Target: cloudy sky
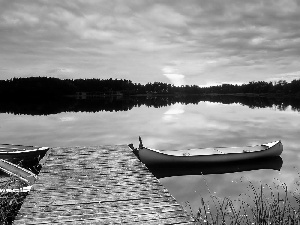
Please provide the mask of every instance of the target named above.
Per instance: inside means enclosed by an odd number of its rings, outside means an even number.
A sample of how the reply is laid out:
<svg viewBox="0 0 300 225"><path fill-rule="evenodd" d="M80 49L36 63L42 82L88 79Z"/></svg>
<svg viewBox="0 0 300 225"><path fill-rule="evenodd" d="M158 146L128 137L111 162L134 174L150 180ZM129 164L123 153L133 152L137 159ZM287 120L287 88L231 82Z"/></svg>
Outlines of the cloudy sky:
<svg viewBox="0 0 300 225"><path fill-rule="evenodd" d="M188 84L207 85L225 83L242 83L256 80L291 79L300 78L300 0L138 0L0 0L0 79L7 79L12 77L45 76L64 78L108 78L129 79L136 83L143 83L158 81L172 83L177 85Z"/></svg>

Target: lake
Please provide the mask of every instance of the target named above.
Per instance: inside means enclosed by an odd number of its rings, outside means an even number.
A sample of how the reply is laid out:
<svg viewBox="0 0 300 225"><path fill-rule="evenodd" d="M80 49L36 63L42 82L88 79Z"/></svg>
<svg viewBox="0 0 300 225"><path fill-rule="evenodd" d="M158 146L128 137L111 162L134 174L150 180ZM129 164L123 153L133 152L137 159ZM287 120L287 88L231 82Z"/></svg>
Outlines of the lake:
<svg viewBox="0 0 300 225"><path fill-rule="evenodd" d="M223 198L228 196L232 199L238 199L241 195L251 192L252 187L259 188L262 184L265 190L284 192L284 185L286 185L291 194L298 186L300 168L299 164L300 154L300 113L288 104L283 107L276 105L269 105L265 107L250 107L246 104L234 103L228 104L206 101L200 101L196 104L189 104L176 102L165 106L151 107L141 104L136 105L128 110L118 111L92 111L60 112L55 114L37 115L26 115L14 112L0 113L0 143L8 143L54 147L58 146L80 146L133 144L138 146L138 136L142 137L145 146L160 149L177 149L224 146L223 147L256 145L277 140L281 140L285 149L281 157L283 162L279 167L280 170L255 168L251 170L232 173L218 174L177 176L160 178L161 182L185 209L195 215L201 203L201 198L208 199L213 195Z"/></svg>

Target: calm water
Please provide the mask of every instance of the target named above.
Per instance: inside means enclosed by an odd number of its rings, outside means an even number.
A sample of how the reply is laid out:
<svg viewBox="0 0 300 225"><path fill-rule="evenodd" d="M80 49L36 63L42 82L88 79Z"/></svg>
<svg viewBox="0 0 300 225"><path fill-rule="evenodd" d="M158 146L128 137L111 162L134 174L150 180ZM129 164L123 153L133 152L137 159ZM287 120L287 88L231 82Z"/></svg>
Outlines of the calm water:
<svg viewBox="0 0 300 225"><path fill-rule="evenodd" d="M71 113L62 113L43 116L16 115L4 113L0 113L0 143L15 143L55 147L56 146L80 146L125 144L132 143L138 146L138 135L142 136L144 145L160 149L177 149L201 147L226 146L239 146L254 145L281 139L284 146L284 151L282 155L283 163L281 170L264 169L233 173L209 175L195 175L160 178L162 183L178 201L189 210L186 201L190 204L194 213L199 206L201 197L208 198L210 194L222 197L238 198L241 193L247 193L250 183L258 187L262 184L268 184L273 187L277 185L286 184L291 192L295 188L295 184L299 179L300 166L298 162L300 158L300 113L288 107L284 110L279 110L275 108L251 108L237 104L226 105L217 103L201 102L195 105L191 104L185 105L177 103L172 106L157 108L143 106L134 108L128 111L116 112L101 112L89 113L83 112Z"/></svg>

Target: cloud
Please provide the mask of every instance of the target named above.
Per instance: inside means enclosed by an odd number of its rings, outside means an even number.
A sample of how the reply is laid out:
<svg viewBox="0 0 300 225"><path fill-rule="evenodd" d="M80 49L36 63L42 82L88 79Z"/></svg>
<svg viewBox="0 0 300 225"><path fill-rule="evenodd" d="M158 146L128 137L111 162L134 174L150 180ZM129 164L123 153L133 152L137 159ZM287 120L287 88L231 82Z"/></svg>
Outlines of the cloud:
<svg viewBox="0 0 300 225"><path fill-rule="evenodd" d="M58 119L62 122L71 122L76 120L76 118L74 117L62 117Z"/></svg>
<svg viewBox="0 0 300 225"><path fill-rule="evenodd" d="M0 16L0 64L5 66L5 77L17 75L16 69L30 73L39 73L57 68L73 68L69 75L78 76L78 71L82 71L81 76L92 76L103 78L117 74L130 74L127 78L140 82L146 83L150 81L165 81L169 79L173 82L180 85L183 81L189 84L203 84L209 81L214 82L226 82L229 78L236 82L245 82L256 79L262 80L274 77L274 74L281 74L300 70L298 61L300 54L300 5L298 0L255 0L251 1L229 0L220 1L216 0L205 1L199 0L191 0L187 2L179 0L165 1L108 0L90 1L75 0L66 2L57 0L47 1L1 1ZM160 68L164 68L169 62L177 62L170 66L177 69L172 72L163 72L165 76L159 74Z"/></svg>
<svg viewBox="0 0 300 225"><path fill-rule="evenodd" d="M182 28L182 27L187 25L187 17L168 5L156 4L154 6L150 8L146 15L153 24L153 20L156 24L156 25L165 26L178 27Z"/></svg>
<svg viewBox="0 0 300 225"><path fill-rule="evenodd" d="M180 86L185 84L184 79L185 76L181 74L175 73L173 73L177 71L177 69L167 66L166 66L161 70L163 71L163 75L167 77L175 86Z"/></svg>
<svg viewBox="0 0 300 225"><path fill-rule="evenodd" d="M52 69L47 72L51 74L54 73L71 73L74 71L72 69L66 68L60 68L56 69Z"/></svg>
<svg viewBox="0 0 300 225"><path fill-rule="evenodd" d="M296 80L300 79L300 71L294 71L296 72L292 72L283 74L279 74L276 76L270 78L265 81L271 82L275 82L280 80L284 80L288 82L291 82L292 80Z"/></svg>
<svg viewBox="0 0 300 225"><path fill-rule="evenodd" d="M184 75L180 74L164 74L164 76L166 76L175 86L179 86L184 85Z"/></svg>

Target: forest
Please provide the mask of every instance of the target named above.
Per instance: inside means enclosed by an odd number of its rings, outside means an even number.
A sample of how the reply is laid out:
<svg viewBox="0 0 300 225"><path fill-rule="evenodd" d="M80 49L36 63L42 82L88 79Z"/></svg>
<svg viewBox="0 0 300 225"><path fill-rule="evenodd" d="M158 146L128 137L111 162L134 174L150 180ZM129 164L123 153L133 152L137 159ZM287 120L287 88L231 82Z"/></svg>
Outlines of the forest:
<svg viewBox="0 0 300 225"><path fill-rule="evenodd" d="M6 80L0 80L0 99L7 99L38 98L48 98L53 99L68 96L76 96L76 94L81 92L92 93L98 93L98 95L110 95L117 92L122 94L124 96L147 95L189 95L226 94L236 94L243 95L247 94L279 96L279 97L286 96L300 98L300 79L289 82L282 80L276 82L254 81L241 85L225 84L208 87L200 87L196 85L173 86L175 85L160 82L148 83L144 85L123 79L63 79L65 80L49 77L29 77L27 78L14 78Z"/></svg>

